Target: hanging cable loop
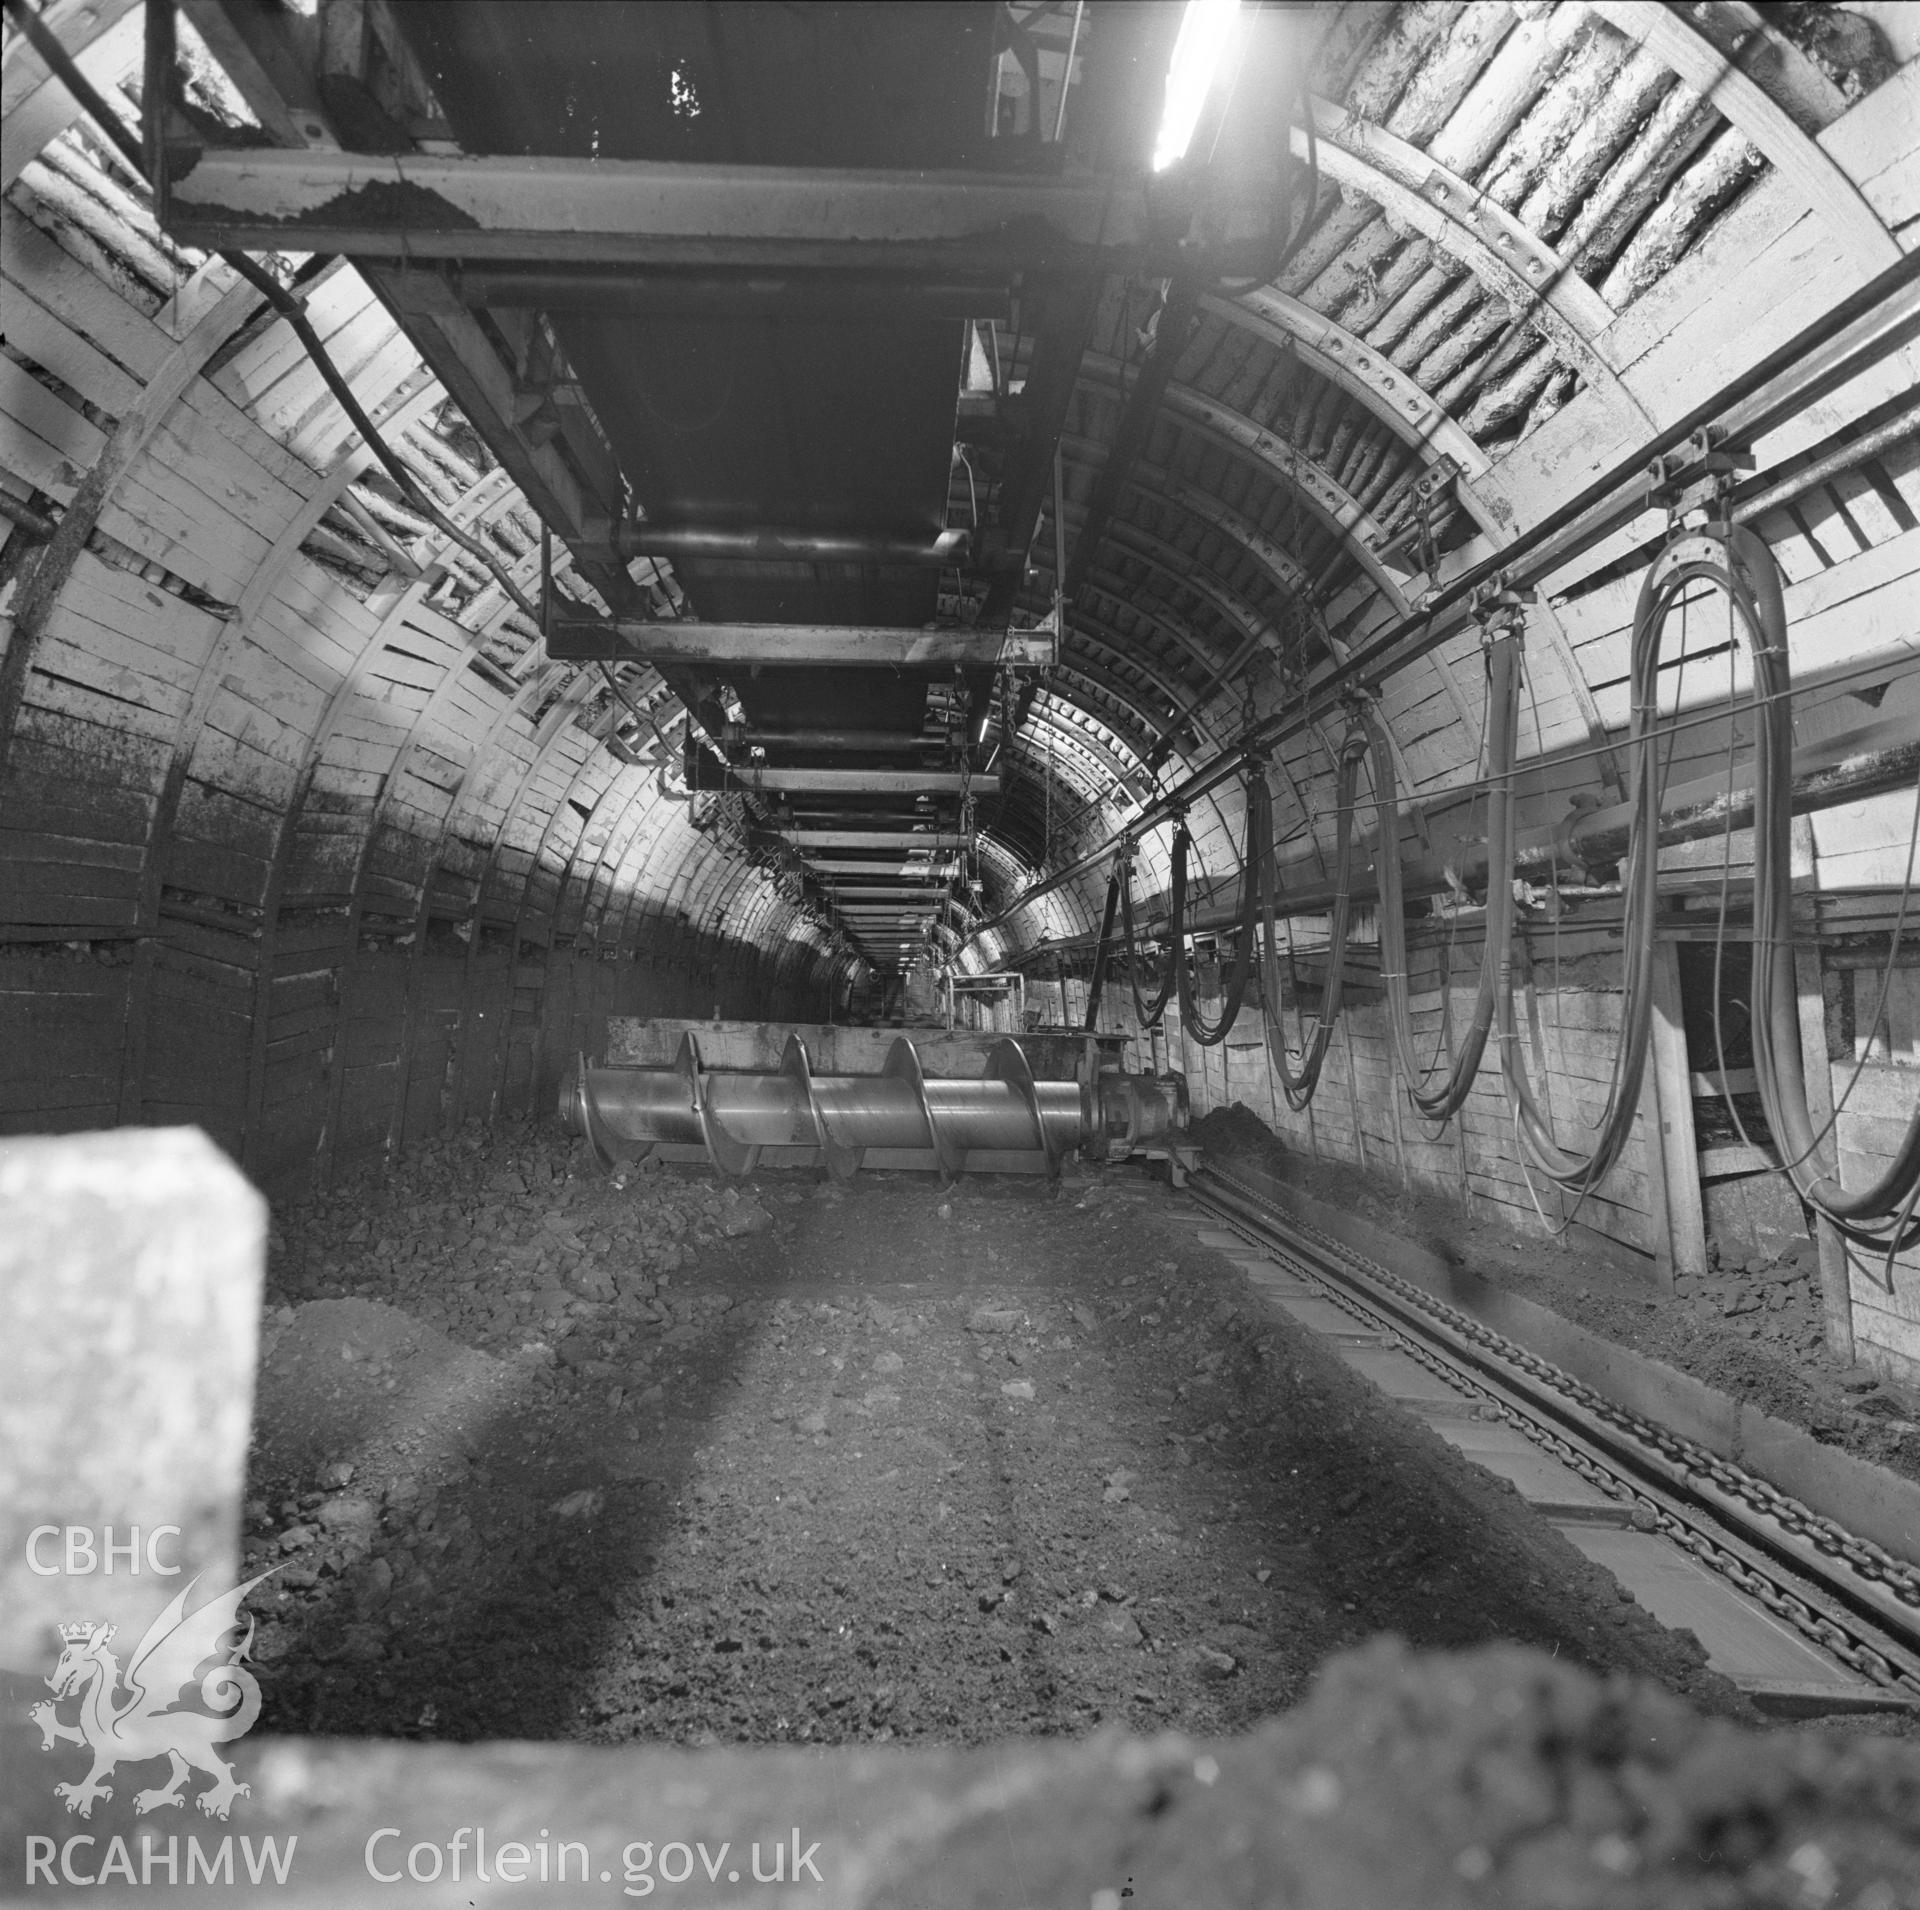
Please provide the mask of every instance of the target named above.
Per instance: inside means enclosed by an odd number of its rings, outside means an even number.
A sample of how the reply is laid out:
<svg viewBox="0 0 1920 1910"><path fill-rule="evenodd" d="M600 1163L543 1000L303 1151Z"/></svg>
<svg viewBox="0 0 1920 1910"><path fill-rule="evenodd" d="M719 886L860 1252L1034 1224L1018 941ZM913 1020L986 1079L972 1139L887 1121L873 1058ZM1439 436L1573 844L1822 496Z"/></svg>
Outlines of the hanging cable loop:
<svg viewBox="0 0 1920 1910"><path fill-rule="evenodd" d="M1398 826L1396 774L1387 739L1371 714L1367 719L1374 785L1381 963L1392 1042L1411 1105L1427 1120L1445 1123L1465 1105L1477 1077L1508 968L1514 921L1513 873L1515 828L1511 784L1516 749L1523 609L1516 605L1498 611L1498 631L1488 648L1487 719L1490 777L1485 938L1474 1010L1466 1035L1438 1083L1418 1058L1413 1030ZM1440 986L1450 987L1450 978L1443 973Z"/></svg>
<svg viewBox="0 0 1920 1910"><path fill-rule="evenodd" d="M1849 1193L1828 1161L1837 1159L1828 1123L1816 1132L1807 1099L1799 1023L1791 876L1792 726L1791 673L1783 581L1770 549L1753 531L1716 522L1674 546L1674 560L1660 587L1664 602L1703 581L1727 594L1753 654L1751 709L1755 730L1755 799L1752 1041L1757 1088L1784 1170L1802 1200L1860 1245L1903 1250L1920 1239L1912 1214L1920 1193L1920 1101L1885 1169L1871 1184ZM1826 1066L1825 1053L1813 1057L1814 1065Z"/></svg>
<svg viewBox="0 0 1920 1910"><path fill-rule="evenodd" d="M1140 973L1144 958L1135 921L1132 890L1133 842L1128 838L1123 859L1118 861L1122 926L1127 954L1129 981L1139 1025L1143 1032L1159 1025L1172 994L1178 945L1176 941L1164 969L1149 995L1142 991Z"/></svg>
<svg viewBox="0 0 1920 1910"><path fill-rule="evenodd" d="M1624 899L1621 1031L1606 1099L1589 1148L1584 1152L1564 1146L1554 1133L1551 1116L1536 1098L1519 1035L1511 957L1511 918L1501 945L1498 1020L1501 1066L1510 1112L1526 1158L1548 1179L1580 1197L1596 1189L1616 1166L1637 1117L1651 1027L1657 880L1657 835L1662 772L1657 751L1659 670L1666 613L1677 593L1661 585L1664 555L1650 570L1636 606L1631 652L1631 711L1628 750L1632 767L1633 813L1621 880ZM1511 897L1511 860L1505 891Z"/></svg>
<svg viewBox="0 0 1920 1910"><path fill-rule="evenodd" d="M1187 860L1192 842L1183 820L1175 835L1173 950L1183 1032L1204 1046L1219 1045L1237 1021L1252 973L1261 871L1270 859L1270 797L1263 772L1249 764L1246 787L1246 819L1243 840L1240 903L1235 931L1238 946L1218 1017L1210 1019L1199 1006L1194 981L1187 964L1184 945L1187 920Z"/></svg>
<svg viewBox="0 0 1920 1910"><path fill-rule="evenodd" d="M1270 850L1261 860L1261 938L1265 1028L1270 1060L1290 1108L1302 1113L1313 1099L1342 1004L1345 960L1350 930L1353 869L1353 820L1359 765L1372 746L1364 720L1351 725L1337 758L1335 899L1331 910L1327 976L1320 1008L1309 1032L1302 1026L1301 1064L1297 1070L1290 1063L1279 1011L1282 999L1275 931L1277 876ZM1258 780L1265 832L1271 836L1271 799L1263 777ZM1291 972L1292 941L1289 933L1289 968Z"/></svg>

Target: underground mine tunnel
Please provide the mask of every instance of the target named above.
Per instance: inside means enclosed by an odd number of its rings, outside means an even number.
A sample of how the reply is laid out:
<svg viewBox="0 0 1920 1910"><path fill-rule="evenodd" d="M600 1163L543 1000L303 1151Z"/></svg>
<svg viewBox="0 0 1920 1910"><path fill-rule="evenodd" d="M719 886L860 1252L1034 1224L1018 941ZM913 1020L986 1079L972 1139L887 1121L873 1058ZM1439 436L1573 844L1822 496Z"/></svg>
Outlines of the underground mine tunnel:
<svg viewBox="0 0 1920 1910"><path fill-rule="evenodd" d="M0 67L0 1647L0 1877L25 1902L81 1888L237 1901L1429 1905L1920 1905L1920 8L1539 0L797 5L461 0L6 0Z"/></svg>

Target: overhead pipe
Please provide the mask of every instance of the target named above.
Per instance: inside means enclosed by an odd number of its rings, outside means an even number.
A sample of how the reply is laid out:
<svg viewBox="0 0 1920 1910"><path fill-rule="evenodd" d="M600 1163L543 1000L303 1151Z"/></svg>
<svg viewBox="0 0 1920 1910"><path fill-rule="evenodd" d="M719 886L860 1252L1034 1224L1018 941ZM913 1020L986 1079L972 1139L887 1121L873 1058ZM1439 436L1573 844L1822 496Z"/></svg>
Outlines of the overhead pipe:
<svg viewBox="0 0 1920 1910"><path fill-rule="evenodd" d="M28 541L39 543L51 541L58 528L58 521L0 488L0 514L20 530Z"/></svg>
<svg viewBox="0 0 1920 1910"><path fill-rule="evenodd" d="M725 741L752 747L830 751L846 753L906 753L920 748L945 749L947 737L918 731L907 732L814 728L783 729L757 725L729 726Z"/></svg>
<svg viewBox="0 0 1920 1910"><path fill-rule="evenodd" d="M1731 520L1738 525L1751 522L1831 478L1857 468L1864 461L1920 433L1920 396L1916 396L1899 412L1863 434L1840 445L1811 464L1750 495L1735 494Z"/></svg>
<svg viewBox="0 0 1920 1910"><path fill-rule="evenodd" d="M1913 787L1920 774L1920 740L1913 739L1913 718L1904 714L1795 751L1791 813L1805 814ZM1533 829L1515 839L1515 874L1539 882L1550 880L1557 869L1580 871L1614 866L1627 854L1634 805L1623 803L1595 809L1576 809L1551 830ZM1668 789L1655 841L1662 848L1753 827L1755 794L1751 786L1729 792L1725 778L1707 776ZM1401 861L1403 894L1416 899L1485 881L1488 861L1486 843L1457 839ZM1339 884L1324 879L1276 892L1276 913L1284 917L1327 912L1339 900ZM1240 906L1218 903L1188 912L1190 933L1220 933L1239 924ZM1380 890L1373 874L1356 872L1348 895L1354 902L1377 902ZM1020 958L1093 946L1097 938L1083 935L1024 952ZM1369 869L1380 845L1368 849Z"/></svg>
<svg viewBox="0 0 1920 1910"><path fill-rule="evenodd" d="M973 540L970 529L945 529L928 539L859 533L832 533L799 528L686 526L628 522L616 527L613 543L622 560L638 556L720 561L871 565L936 569L964 566L972 560Z"/></svg>

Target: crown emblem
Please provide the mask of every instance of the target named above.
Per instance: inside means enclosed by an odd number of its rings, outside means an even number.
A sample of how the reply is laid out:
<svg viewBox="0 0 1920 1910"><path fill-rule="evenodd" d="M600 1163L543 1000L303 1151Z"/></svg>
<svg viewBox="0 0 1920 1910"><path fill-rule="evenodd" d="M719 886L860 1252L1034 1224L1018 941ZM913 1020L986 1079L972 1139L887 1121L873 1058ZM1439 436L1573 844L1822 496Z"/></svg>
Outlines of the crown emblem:
<svg viewBox="0 0 1920 1910"><path fill-rule="evenodd" d="M97 1627L89 1621L59 1624L58 1631L63 1641L71 1643L89 1641Z"/></svg>

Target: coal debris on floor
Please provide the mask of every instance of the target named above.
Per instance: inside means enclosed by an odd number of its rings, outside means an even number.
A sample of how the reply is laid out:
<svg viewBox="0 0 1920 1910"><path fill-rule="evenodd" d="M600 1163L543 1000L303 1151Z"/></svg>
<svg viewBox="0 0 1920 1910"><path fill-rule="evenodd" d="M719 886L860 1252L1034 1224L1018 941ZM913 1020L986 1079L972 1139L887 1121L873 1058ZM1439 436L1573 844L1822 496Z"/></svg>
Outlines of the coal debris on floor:
<svg viewBox="0 0 1920 1910"><path fill-rule="evenodd" d="M1075 1170L1063 1184L866 1175L843 1187L788 1173L731 1188L675 1167L605 1178L549 1127L468 1131L277 1218L247 1514L247 1572L268 1572L257 1641L269 1730L464 1739L499 1737L703 1743L979 1742L1124 1725L1208 1732L1244 1728L1296 1702L1319 1665L1379 1631L1433 1647L1521 1640L1603 1670L1636 1670L1721 1711L1744 1710L1691 1640L1619 1605L1612 1582L1424 1426L1386 1414L1341 1362L1261 1304L1232 1265L1195 1245L1182 1200L1134 1170Z"/></svg>

